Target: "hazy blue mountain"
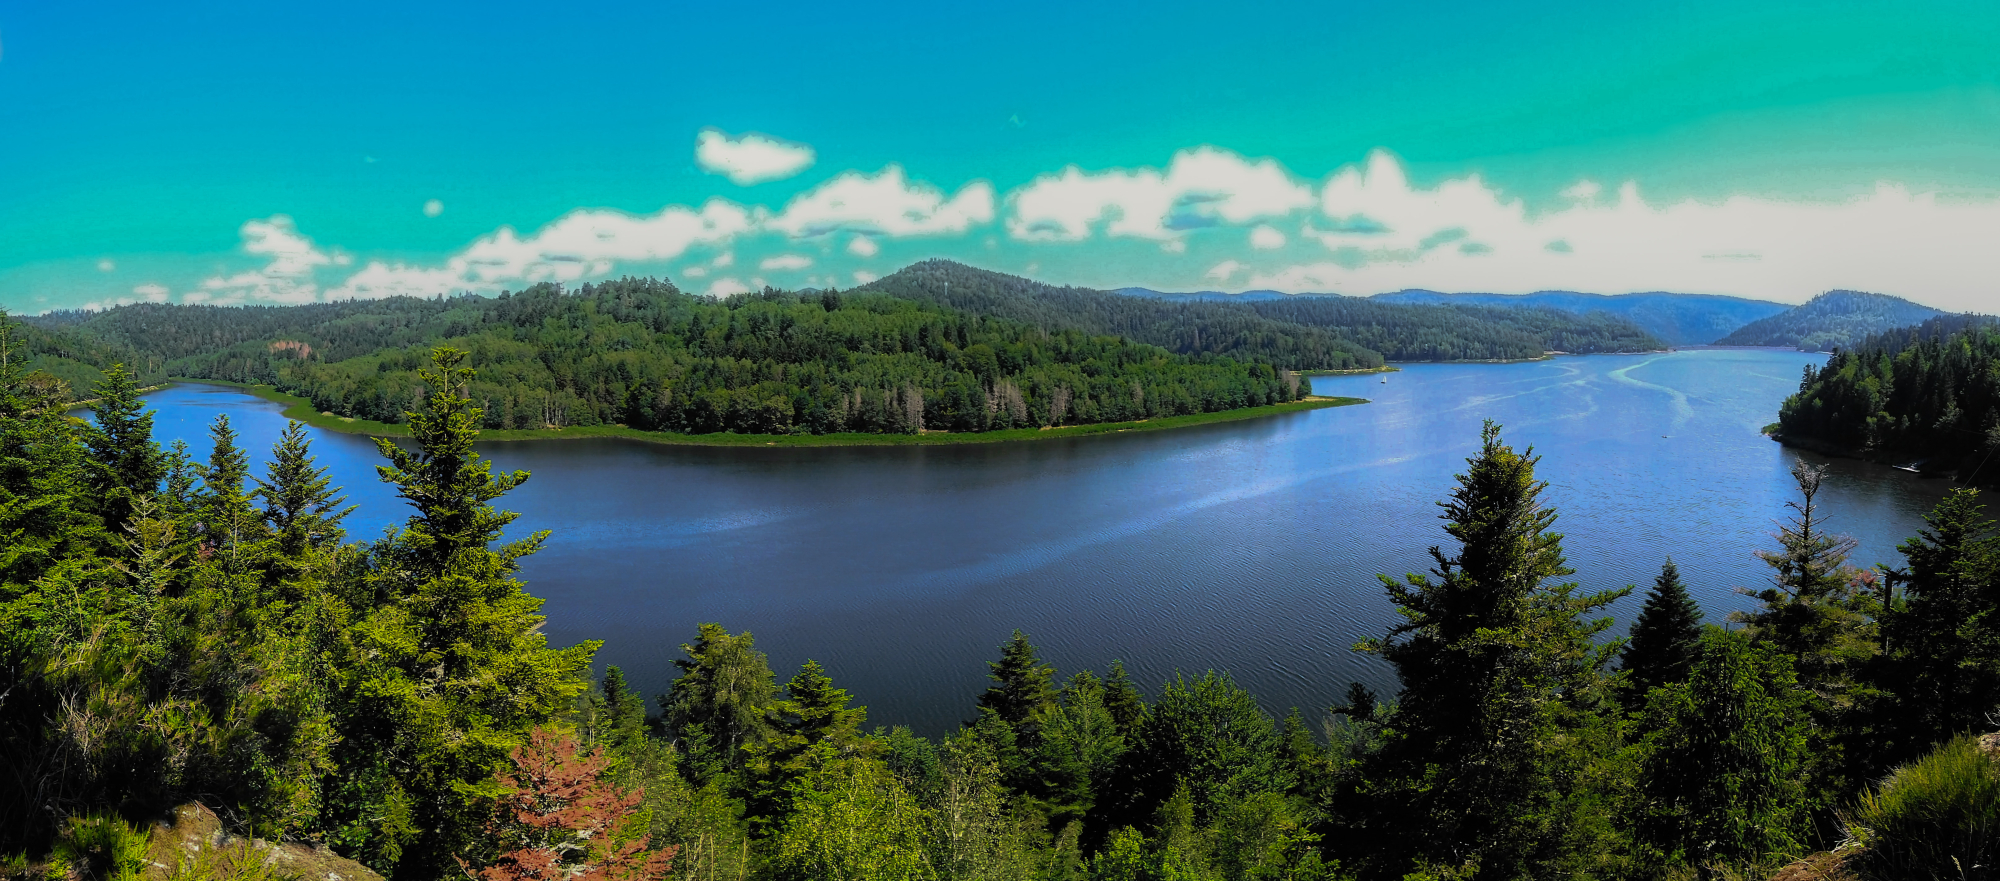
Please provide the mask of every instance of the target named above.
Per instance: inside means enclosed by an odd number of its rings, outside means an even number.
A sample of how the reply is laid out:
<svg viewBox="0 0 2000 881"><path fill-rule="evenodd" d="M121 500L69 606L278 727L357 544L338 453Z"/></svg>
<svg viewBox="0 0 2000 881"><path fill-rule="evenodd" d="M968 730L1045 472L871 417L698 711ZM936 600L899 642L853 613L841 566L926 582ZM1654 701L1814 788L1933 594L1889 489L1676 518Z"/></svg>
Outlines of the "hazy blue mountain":
<svg viewBox="0 0 2000 881"><path fill-rule="evenodd" d="M1854 346L1870 336L1894 329L1918 324L1943 313L1939 310L1889 295L1851 291L1832 291L1820 295L1804 304L1748 324L1716 342L1723 345L1768 346L1793 346L1805 350L1823 351Z"/></svg>

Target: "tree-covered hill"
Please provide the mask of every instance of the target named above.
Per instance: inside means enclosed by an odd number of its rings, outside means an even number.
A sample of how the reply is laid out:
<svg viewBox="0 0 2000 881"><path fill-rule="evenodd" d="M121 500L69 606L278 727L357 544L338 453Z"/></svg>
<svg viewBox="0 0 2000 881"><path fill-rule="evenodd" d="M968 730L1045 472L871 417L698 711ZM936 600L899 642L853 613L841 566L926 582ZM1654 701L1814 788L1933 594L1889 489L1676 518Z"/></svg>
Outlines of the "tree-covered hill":
<svg viewBox="0 0 2000 881"><path fill-rule="evenodd" d="M1872 335L1910 326L1942 314L1939 310L1888 295L1851 291L1829 291L1799 306L1751 323L1715 342L1719 345L1762 346L1787 346L1809 351L1826 351L1855 345Z"/></svg>
<svg viewBox="0 0 2000 881"><path fill-rule="evenodd" d="M1269 361L1294 369L1341 369L1376 366L1382 358L1393 361L1532 359L1552 350L1579 353L1652 350L1666 345L1625 320L1607 316L1579 316L1552 310L1509 310L1382 303L1363 298L1278 296L1235 303L1200 294L1183 297L1131 296L1108 291L1053 286L943 260L931 259L872 283L866 287L982 313L1001 315L1051 327L1072 327L1094 333L1115 333L1184 353L1208 352Z"/></svg>
<svg viewBox="0 0 2000 881"><path fill-rule="evenodd" d="M317 410L355 418L397 423L422 392L416 373L433 345L448 343L470 352L486 427L516 429L608 424L681 432L786 433L964 431L1108 422L1228 410L1299 399L1308 389L1292 372L1218 356L1188 357L1120 338L978 315L876 293L767 292L718 300L683 293L666 281L627 279L566 290L547 284L493 298L397 299L249 309L155 305L35 319L44 326L130 348L170 375L268 384L310 399Z"/></svg>
<svg viewBox="0 0 2000 881"><path fill-rule="evenodd" d="M1853 347L1835 352L1822 368L1807 367L1798 392L1783 402L1779 423L1781 436L1788 442L1825 446L1870 456L1926 462L1928 470L1953 471L1991 485L2000 475L2000 462L1987 463L1990 453L2000 445L2000 375L1992 366L2000 362L2000 322L1982 315L1941 315L1919 325L1870 336Z"/></svg>
<svg viewBox="0 0 2000 881"><path fill-rule="evenodd" d="M1778 303L1727 296L1655 292L1612 295L1556 291L1545 291L1522 295L1479 293L1445 293L1423 290L1408 290L1377 295L1369 299L1381 302L1448 304L1555 309L1576 314L1602 312L1622 317L1673 346L1708 345L1750 323L1783 312L1787 307Z"/></svg>

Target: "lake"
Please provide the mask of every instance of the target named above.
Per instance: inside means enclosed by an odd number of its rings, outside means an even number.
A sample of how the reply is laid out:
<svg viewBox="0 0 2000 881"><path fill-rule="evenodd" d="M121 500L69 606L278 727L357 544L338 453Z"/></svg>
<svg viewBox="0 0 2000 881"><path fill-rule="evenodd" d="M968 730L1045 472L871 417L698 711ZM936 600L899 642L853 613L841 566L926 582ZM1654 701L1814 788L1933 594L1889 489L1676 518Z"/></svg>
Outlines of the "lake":
<svg viewBox="0 0 2000 881"><path fill-rule="evenodd" d="M523 513L514 531L552 530L546 549L523 563L530 592L545 598L551 642L605 639L599 662L620 665L648 697L672 680L672 660L702 621L753 632L783 682L806 658L816 659L870 711L870 724L905 724L933 736L970 717L990 659L1014 628L1022 628L1064 674L1121 659L1149 692L1177 671L1228 670L1277 714L1298 705L1313 719L1355 679L1388 690L1392 679L1382 663L1349 651L1356 640L1383 632L1394 616L1375 575L1424 570L1429 546L1445 541L1436 506L1477 444L1482 420L1502 422L1508 442L1535 447L1576 580L1589 589L1647 584L1670 555L1713 621L1746 604L1735 588L1764 584L1769 569L1756 558L1795 492L1787 471L1797 455L1759 434L1816 354L1765 350L1692 350L1660 355L1567 357L1522 364L1411 365L1386 376L1315 377L1316 393L1370 398L1372 403L1178 430L989 445L783 449L675 447L620 440L529 441L482 445L499 468L534 472L503 506ZM1857 564L1902 563L1895 550L1951 484L1856 460L1835 460L1825 496L1833 527L1858 538ZM207 421L227 411L255 457L266 454L283 426L279 406L225 387L182 385L151 395L160 440L185 439L205 458ZM348 521L351 538L371 538L408 514L373 470L379 458L370 439L314 430L318 458L362 509ZM1637 593L1613 608L1623 623L1639 610Z"/></svg>

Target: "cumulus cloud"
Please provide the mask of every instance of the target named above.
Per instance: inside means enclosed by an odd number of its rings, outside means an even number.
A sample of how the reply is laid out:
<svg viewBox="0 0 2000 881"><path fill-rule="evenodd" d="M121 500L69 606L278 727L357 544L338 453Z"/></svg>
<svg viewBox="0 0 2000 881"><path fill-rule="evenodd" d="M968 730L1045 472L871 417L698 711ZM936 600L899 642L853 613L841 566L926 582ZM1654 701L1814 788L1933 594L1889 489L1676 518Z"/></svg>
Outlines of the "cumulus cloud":
<svg viewBox="0 0 2000 881"><path fill-rule="evenodd" d="M713 258L710 265L717 268L724 268L734 265L735 257L733 251L724 251Z"/></svg>
<svg viewBox="0 0 2000 881"><path fill-rule="evenodd" d="M1249 239L1253 248L1264 250L1281 248L1287 243L1287 237L1280 231L1268 225L1259 225L1252 230Z"/></svg>
<svg viewBox="0 0 2000 881"><path fill-rule="evenodd" d="M708 267L700 265L692 265L683 269L681 274L686 277L693 278L701 278L707 276L709 271Z"/></svg>
<svg viewBox="0 0 2000 881"><path fill-rule="evenodd" d="M1229 151L1206 147L1175 153L1165 171L1151 168L1088 173L1073 165L1054 175L1043 175L1010 195L1011 215L1006 224L1013 237L1027 241L1075 241L1088 238L1100 223L1108 235L1166 239L1183 230L1226 223L1240 224L1266 218L1282 217L1313 205L1311 186L1297 179L1271 159L1249 160Z"/></svg>
<svg viewBox="0 0 2000 881"><path fill-rule="evenodd" d="M506 286L547 281L566 282L608 274L619 261L654 262L676 259L693 246L725 243L755 227L751 212L718 198L697 210L674 205L654 214L637 216L615 211L576 210L524 238L507 226L478 240L436 268L373 262L327 293L328 299L371 298L402 294L423 295L453 291L486 291Z"/></svg>
<svg viewBox="0 0 2000 881"><path fill-rule="evenodd" d="M107 258L101 259L97 263L97 268L102 272L111 272L116 270L116 263L112 260Z"/></svg>
<svg viewBox="0 0 2000 881"><path fill-rule="evenodd" d="M147 283L133 287L133 293L145 302L154 303L166 302L171 291L163 285L155 283Z"/></svg>
<svg viewBox="0 0 2000 881"><path fill-rule="evenodd" d="M444 209L443 203L438 199L433 198L426 201L421 209L426 217L436 217L441 215Z"/></svg>
<svg viewBox="0 0 2000 881"><path fill-rule="evenodd" d="M724 175L739 186L792 177L813 164L815 157L813 149L807 145L788 142L753 133L734 138L716 129L710 128L698 133L695 153L697 164L706 172Z"/></svg>
<svg viewBox="0 0 2000 881"><path fill-rule="evenodd" d="M247 221L239 230L244 253L268 259L263 268L226 275L213 276L201 281L199 289L182 297L185 301L230 304L254 301L293 304L315 301L320 290L313 275L319 267L335 265L338 261L298 232L289 216L275 215L267 219Z"/></svg>
<svg viewBox="0 0 2000 881"><path fill-rule="evenodd" d="M766 271L792 271L806 268L812 265L813 261L806 256L795 254L783 254L764 259L759 264L760 269Z"/></svg>
<svg viewBox="0 0 2000 881"><path fill-rule="evenodd" d="M866 285L878 279L878 276L864 270L858 270L852 273L852 277L857 284Z"/></svg>
<svg viewBox="0 0 2000 881"><path fill-rule="evenodd" d="M852 254L865 258L875 257L879 252L879 245L872 239L865 236L855 236L850 240L847 250Z"/></svg>
<svg viewBox="0 0 2000 881"><path fill-rule="evenodd" d="M1239 271L1244 268L1243 264L1235 260L1226 260L1210 268L1204 277L1210 279L1225 282Z"/></svg>
<svg viewBox="0 0 2000 881"><path fill-rule="evenodd" d="M1284 290L1368 294L1410 287L1507 292L1562 289L1615 293L1648 290L1724 293L1796 302L1829 289L1851 288L1905 295L1942 308L1991 310L1994 302L1990 280L2000 274L2000 249L1991 248L1992 230L2000 228L2000 201L1944 200L1888 183L1844 202L1797 202L1740 196L1714 201L1647 202L1631 181L1603 199L1601 187L1586 181L1563 191L1570 206L1535 214L1476 175L1413 187L1395 157L1377 151L1364 164L1335 173L1321 190L1320 218L1306 232L1327 248L1327 258L1251 274L1247 284Z"/></svg>
<svg viewBox="0 0 2000 881"><path fill-rule="evenodd" d="M843 231L892 236L960 234L975 225L991 222L994 215L994 191L990 184L979 182L970 183L948 198L943 190L924 182L911 183L901 166L892 164L872 176L849 171L795 198L765 227L798 238L815 237Z"/></svg>

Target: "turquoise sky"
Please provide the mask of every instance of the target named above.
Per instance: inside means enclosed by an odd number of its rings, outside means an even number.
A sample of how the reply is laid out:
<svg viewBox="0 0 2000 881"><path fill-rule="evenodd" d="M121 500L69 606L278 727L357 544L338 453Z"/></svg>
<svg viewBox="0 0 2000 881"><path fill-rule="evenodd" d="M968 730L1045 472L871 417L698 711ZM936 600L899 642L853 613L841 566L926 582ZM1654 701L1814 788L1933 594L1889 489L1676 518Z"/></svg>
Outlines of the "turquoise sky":
<svg viewBox="0 0 2000 881"><path fill-rule="evenodd" d="M1066 284L1373 292L1411 286L1472 290L1697 290L1796 300L1835 286L1883 290L1947 307L2000 306L2000 92L2000 11L1987 2L1592 2L813 4L133 3L0 0L0 306L26 312L135 298L243 303L501 288L629 273L668 274L690 291L853 283L940 255ZM765 141L774 138L764 180L740 184L726 172ZM703 130L720 146L704 163L695 154Z"/></svg>

